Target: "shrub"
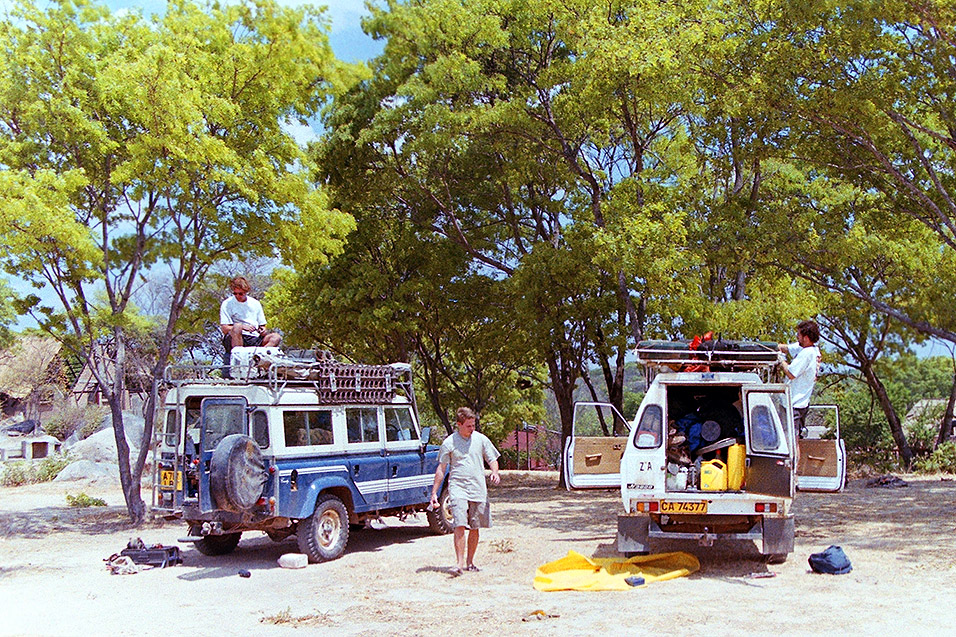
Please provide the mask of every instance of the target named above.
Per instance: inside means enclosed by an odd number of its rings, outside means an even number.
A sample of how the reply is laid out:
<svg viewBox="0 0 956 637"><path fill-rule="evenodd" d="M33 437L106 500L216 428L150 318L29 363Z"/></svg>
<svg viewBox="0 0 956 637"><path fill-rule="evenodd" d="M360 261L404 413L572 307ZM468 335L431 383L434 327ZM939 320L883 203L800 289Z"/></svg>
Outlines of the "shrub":
<svg viewBox="0 0 956 637"><path fill-rule="evenodd" d="M22 486L28 484L52 481L59 473L65 467L73 460L68 454L56 454L39 460L22 460L6 463L0 476L0 483L4 486Z"/></svg>
<svg viewBox="0 0 956 637"><path fill-rule="evenodd" d="M67 454L56 454L48 457L41 460L38 465L34 465L35 482L48 482L53 480L73 459Z"/></svg>
<svg viewBox="0 0 956 637"><path fill-rule="evenodd" d="M9 462L4 464L2 473L0 473L0 483L4 486L20 486L32 483L32 466L30 462L25 460Z"/></svg>
<svg viewBox="0 0 956 637"><path fill-rule="evenodd" d="M78 406L72 403L70 399L61 399L56 405L44 425L44 429L47 433L56 437L61 440L65 440L75 432L81 439L87 437L101 428L109 409L100 405L90 405Z"/></svg>
<svg viewBox="0 0 956 637"><path fill-rule="evenodd" d="M75 497L67 493L66 498L67 504L71 507L81 508L92 507L98 507L107 506L107 503L102 499L89 496L83 492L78 493Z"/></svg>
<svg viewBox="0 0 956 637"><path fill-rule="evenodd" d="M941 445L928 456L917 460L914 464L915 471L919 473L956 473L956 441L950 441Z"/></svg>

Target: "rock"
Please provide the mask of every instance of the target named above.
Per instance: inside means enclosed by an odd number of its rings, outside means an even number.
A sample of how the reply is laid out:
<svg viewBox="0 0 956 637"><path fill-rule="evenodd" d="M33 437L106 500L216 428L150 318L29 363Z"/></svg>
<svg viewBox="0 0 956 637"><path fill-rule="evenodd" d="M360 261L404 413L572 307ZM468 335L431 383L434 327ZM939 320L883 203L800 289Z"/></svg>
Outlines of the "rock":
<svg viewBox="0 0 956 637"><path fill-rule="evenodd" d="M71 454L75 457L96 462L117 462L117 456L116 443L112 427L97 432L85 439L78 442L70 448ZM130 453L131 459L135 459L138 449L136 445L130 443ZM130 437L126 436L128 443Z"/></svg>
<svg viewBox="0 0 956 637"><path fill-rule="evenodd" d="M97 481L102 480L118 481L118 467L114 464L94 462L90 460L83 459L73 462L62 469L54 480L54 482L72 481L85 479Z"/></svg>
<svg viewBox="0 0 956 637"><path fill-rule="evenodd" d="M69 449L79 442L79 438L78 433L74 431L63 443L63 449Z"/></svg>
<svg viewBox="0 0 956 637"><path fill-rule="evenodd" d="M290 569L296 569L305 568L308 564L308 558L305 554L297 553L289 553L282 555L278 560L279 567Z"/></svg>

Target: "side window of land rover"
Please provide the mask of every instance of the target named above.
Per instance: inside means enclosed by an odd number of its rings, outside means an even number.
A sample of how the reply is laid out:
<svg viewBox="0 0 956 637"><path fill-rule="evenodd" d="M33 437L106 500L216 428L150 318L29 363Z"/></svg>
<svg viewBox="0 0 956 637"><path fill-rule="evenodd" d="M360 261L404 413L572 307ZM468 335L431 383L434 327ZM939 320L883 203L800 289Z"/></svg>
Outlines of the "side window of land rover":
<svg viewBox="0 0 956 637"><path fill-rule="evenodd" d="M332 414L331 410L297 410L283 412L283 422L285 442L286 447L333 444Z"/></svg>
<svg viewBox="0 0 956 637"><path fill-rule="evenodd" d="M378 425L378 409L375 407L350 407L346 409L346 423L349 443L359 443L378 442L380 439Z"/></svg>

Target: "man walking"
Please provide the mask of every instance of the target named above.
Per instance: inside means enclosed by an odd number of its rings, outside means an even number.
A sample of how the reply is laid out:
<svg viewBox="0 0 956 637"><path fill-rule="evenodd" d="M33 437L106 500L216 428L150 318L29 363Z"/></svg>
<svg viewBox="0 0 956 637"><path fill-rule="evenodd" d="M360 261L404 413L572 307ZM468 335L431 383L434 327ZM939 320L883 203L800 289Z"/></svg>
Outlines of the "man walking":
<svg viewBox="0 0 956 637"><path fill-rule="evenodd" d="M474 563L474 558L479 541L479 529L491 527L490 511L483 463L487 462L491 470L491 481L494 486L500 483L497 460L501 455L488 438L475 430L476 415L468 407L460 407L456 413L457 432L446 438L441 447L431 497L431 507L439 507L438 494L447 467L449 474L448 482L449 504L454 526L454 541L457 563L451 572L457 576L464 571L475 572L479 570ZM468 530L466 547L466 529Z"/></svg>

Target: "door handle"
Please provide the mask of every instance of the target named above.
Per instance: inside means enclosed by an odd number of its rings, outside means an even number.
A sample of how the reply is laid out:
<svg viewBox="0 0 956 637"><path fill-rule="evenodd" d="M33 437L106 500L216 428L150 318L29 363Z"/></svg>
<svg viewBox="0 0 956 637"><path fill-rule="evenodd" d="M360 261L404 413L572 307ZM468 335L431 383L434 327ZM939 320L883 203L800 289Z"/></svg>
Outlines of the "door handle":
<svg viewBox="0 0 956 637"><path fill-rule="evenodd" d="M396 464L395 466L392 466L392 470L391 475L392 477L396 477L398 468Z"/></svg>

